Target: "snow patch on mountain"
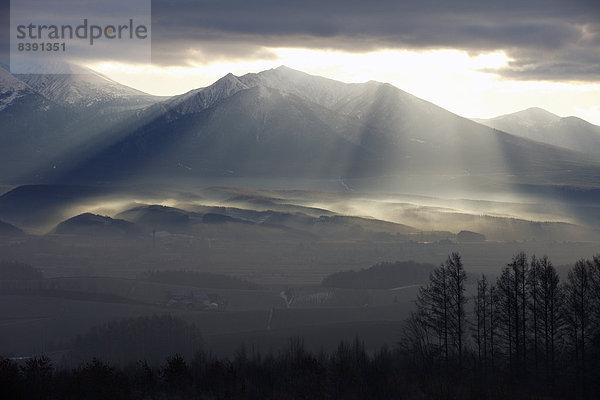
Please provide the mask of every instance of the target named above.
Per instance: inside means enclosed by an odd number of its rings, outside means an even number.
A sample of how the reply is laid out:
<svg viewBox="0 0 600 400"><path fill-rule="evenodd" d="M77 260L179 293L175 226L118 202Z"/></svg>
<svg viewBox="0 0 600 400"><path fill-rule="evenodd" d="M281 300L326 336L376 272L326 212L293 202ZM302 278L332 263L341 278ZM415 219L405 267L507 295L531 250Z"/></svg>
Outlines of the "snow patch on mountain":
<svg viewBox="0 0 600 400"><path fill-rule="evenodd" d="M337 108L343 103L361 95L366 89L367 84L348 84L322 77L312 75L289 68L285 66L256 73L252 73L241 76L239 79L250 87L262 85L268 87L276 89L285 94L292 94L333 110Z"/></svg>
<svg viewBox="0 0 600 400"><path fill-rule="evenodd" d="M180 114L191 114L199 112L240 91L250 88L233 74L230 73L209 86L204 88L196 89L182 95L173 98L167 101L166 107Z"/></svg>
<svg viewBox="0 0 600 400"><path fill-rule="evenodd" d="M283 96L295 96L340 114L360 119L364 110L363 104L372 104L375 97L379 96L381 88L386 89L386 84L373 81L362 83L345 83L322 77L312 75L289 68L285 66L256 73L250 73L239 77L230 73L208 87L196 89L171 99L162 104L165 108L180 114L193 114L204 110L212 106L242 90L258 87L273 88ZM390 89L401 98L400 102L416 105L420 104L419 99L390 85Z"/></svg>
<svg viewBox="0 0 600 400"><path fill-rule="evenodd" d="M46 98L58 103L78 107L88 107L111 104L117 101L124 101L145 106L159 99L157 98L153 101L154 96L145 93L118 83L107 77L97 72L77 66L68 66L70 73L52 74L29 74L17 75L20 79Z"/></svg>
<svg viewBox="0 0 600 400"><path fill-rule="evenodd" d="M17 99L27 95L33 94L34 92L29 86L17 78L4 68L0 67L0 110L5 109Z"/></svg>
<svg viewBox="0 0 600 400"><path fill-rule="evenodd" d="M530 108L525 110L489 119L473 119L479 123L521 137L589 154L598 154L600 150L600 127L576 117L569 117L563 118L540 108Z"/></svg>

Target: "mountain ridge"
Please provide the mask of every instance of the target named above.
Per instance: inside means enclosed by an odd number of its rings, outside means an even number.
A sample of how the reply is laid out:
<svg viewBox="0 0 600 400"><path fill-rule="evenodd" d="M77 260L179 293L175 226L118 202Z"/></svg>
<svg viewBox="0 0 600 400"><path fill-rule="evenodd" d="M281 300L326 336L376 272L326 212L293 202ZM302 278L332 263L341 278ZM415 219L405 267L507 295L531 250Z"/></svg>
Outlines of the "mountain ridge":
<svg viewBox="0 0 600 400"><path fill-rule="evenodd" d="M338 180L346 183L350 179L370 179L374 184L383 177L396 186L412 176L432 187L438 182L452 180L471 187L488 178L509 184L540 182L558 184L585 181L600 168L600 163L593 157L496 130L457 115L388 84L379 82L345 83L282 67L238 76L229 73L210 85L121 114L106 107L106 115L90 114L86 118L78 117L49 133L56 148L36 174L42 182L87 184L144 181L236 177L244 179L267 178ZM13 152L20 155L28 146L27 142ZM65 80L64 85L75 84Z"/></svg>
<svg viewBox="0 0 600 400"><path fill-rule="evenodd" d="M88 69L74 69L79 74L69 75L13 75L5 68L0 68L0 154L1 179L3 183L25 183L50 182L55 175L56 170L84 144L110 137L112 133L120 131L119 127L135 116L138 111L163 98L148 95L120 84Z"/></svg>
<svg viewBox="0 0 600 400"><path fill-rule="evenodd" d="M150 95L141 91L119 83L98 72L91 69L73 65L67 65L69 73L51 74L19 74L13 75L48 99L60 104L77 108L104 107L115 107L115 102L124 107L143 108L153 103L164 99L163 97Z"/></svg>
<svg viewBox="0 0 600 400"><path fill-rule="evenodd" d="M530 167L537 170L528 179L536 179L547 171L564 176L566 163L575 163L575 168L587 164L597 165L593 158L490 129L409 94L389 84L375 83L347 84L285 68L279 68L239 77L229 73L211 85L168 100L150 108L144 122L123 136L123 140L102 150L77 167L76 179L84 179L88 171L101 181L115 179L116 170L134 180L136 174L184 176L236 176L249 178L263 176L331 178L337 177L378 176L393 174L448 174L452 175L491 174L519 177L530 173Z"/></svg>
<svg viewBox="0 0 600 400"><path fill-rule="evenodd" d="M600 154L600 127L575 116L561 117L541 108L534 107L521 111L503 115L489 119L472 119L477 122L496 129L502 130L517 136L592 155Z"/></svg>

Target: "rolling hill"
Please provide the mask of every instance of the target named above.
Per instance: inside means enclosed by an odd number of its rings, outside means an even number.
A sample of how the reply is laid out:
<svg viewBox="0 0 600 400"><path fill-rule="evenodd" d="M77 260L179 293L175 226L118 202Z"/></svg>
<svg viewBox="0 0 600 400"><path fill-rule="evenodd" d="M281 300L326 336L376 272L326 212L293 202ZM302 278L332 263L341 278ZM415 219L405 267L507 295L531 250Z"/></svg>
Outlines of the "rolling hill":
<svg viewBox="0 0 600 400"><path fill-rule="evenodd" d="M84 213L71 218L58 224L52 233L63 235L103 236L135 236L140 234L141 230L134 224L125 220L115 219L105 216L96 215L91 213Z"/></svg>

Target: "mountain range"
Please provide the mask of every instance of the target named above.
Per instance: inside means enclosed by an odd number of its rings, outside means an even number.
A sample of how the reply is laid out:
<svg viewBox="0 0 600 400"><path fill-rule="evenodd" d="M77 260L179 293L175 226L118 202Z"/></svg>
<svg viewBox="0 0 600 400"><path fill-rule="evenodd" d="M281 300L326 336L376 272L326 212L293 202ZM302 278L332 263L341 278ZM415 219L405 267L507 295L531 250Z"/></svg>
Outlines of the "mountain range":
<svg viewBox="0 0 600 400"><path fill-rule="evenodd" d="M212 179L261 179L335 181L344 189L396 190L412 183L433 187L441 185L471 188L483 185L561 185L594 186L593 177L600 175L600 165L590 143L596 143L598 127L574 118L561 119L539 109L479 122L461 117L388 84L373 81L351 85L282 67L241 76L228 74L211 85L169 98L151 96L115 82L100 74L73 67L72 74L14 75L0 68L0 144L0 165L3 183L113 184L159 182L196 183Z"/></svg>
<svg viewBox="0 0 600 400"><path fill-rule="evenodd" d="M475 119L475 121L490 127L507 132L521 137L593 155L600 155L600 126L595 125L576 117L560 117L540 108L530 108L526 110L489 119Z"/></svg>

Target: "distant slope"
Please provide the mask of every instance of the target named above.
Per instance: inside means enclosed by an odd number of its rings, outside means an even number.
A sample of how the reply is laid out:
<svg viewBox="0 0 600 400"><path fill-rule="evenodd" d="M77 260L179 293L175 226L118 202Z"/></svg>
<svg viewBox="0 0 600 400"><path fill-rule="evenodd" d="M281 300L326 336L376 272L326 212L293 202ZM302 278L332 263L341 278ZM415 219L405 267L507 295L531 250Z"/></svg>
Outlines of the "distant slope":
<svg viewBox="0 0 600 400"><path fill-rule="evenodd" d="M137 111L166 98L151 96L120 84L93 71L71 66L73 74L14 75L0 66L0 162L0 183L26 183L53 182L56 176L81 150L81 146L93 146L113 140L113 135L122 130L123 125L135 120Z"/></svg>
<svg viewBox="0 0 600 400"><path fill-rule="evenodd" d="M127 236L138 235L142 232L135 224L121 219L115 219L105 216L96 215L91 213L84 213L71 218L62 222L54 229L53 233L64 235L102 236Z"/></svg>
<svg viewBox="0 0 600 400"><path fill-rule="evenodd" d="M56 148L61 144L61 139L74 114L67 108L45 97L0 66L0 181L4 183L13 182L25 175L35 175L35 166L45 165L48 170L52 170L52 158L60 151Z"/></svg>
<svg viewBox="0 0 600 400"><path fill-rule="evenodd" d="M141 275L138 279L163 284L170 284L197 287L200 288L213 288L232 289L251 290L260 289L259 285L238 277L222 274L218 274L186 270L157 270L155 271L149 271Z"/></svg>
<svg viewBox="0 0 600 400"><path fill-rule="evenodd" d="M10 106L18 99L36 94L34 90L25 83L14 76L8 71L1 66L0 67L0 111Z"/></svg>
<svg viewBox="0 0 600 400"><path fill-rule="evenodd" d="M404 286L424 284L428 281L430 273L436 268L431 264L417 263L412 261L398 262L383 262L366 269L362 269L358 271L353 270L334 273L324 278L322 285L328 287L332 287L362 289L391 289Z"/></svg>
<svg viewBox="0 0 600 400"><path fill-rule="evenodd" d="M69 208L88 199L110 196L113 190L106 188L95 188L84 186L38 185L24 185L13 189L0 196L0 219L25 227L33 227L40 228L49 225L53 225L64 218L64 213L68 214Z"/></svg>
<svg viewBox="0 0 600 400"><path fill-rule="evenodd" d="M406 235L417 232L417 229L405 225L373 219L338 215L323 215L315 218L299 212L255 211L257 210L226 207L195 206L193 212L171 207L156 205L142 205L124 211L116 215L116 218L127 220L152 230L173 232L205 233L207 228L212 232L219 231L225 232L227 228L218 225L235 224L239 229L258 232L268 229L291 235L302 235L308 237L328 239L355 239L394 238L398 235ZM246 225L243 229L240 224ZM205 227L211 224L210 228Z"/></svg>
<svg viewBox="0 0 600 400"><path fill-rule="evenodd" d="M562 118L547 111L539 108L531 108L526 110L489 119L473 119L487 126L507 132L517 136L597 156L600 152L600 126L594 125L576 117L568 117Z"/></svg>
<svg viewBox="0 0 600 400"><path fill-rule="evenodd" d="M87 68L71 65L65 65L60 71L70 73L36 74L20 74L14 75L31 88L46 98L56 103L81 109L91 108L97 111L108 108L114 112L120 109L143 108L166 98L151 95L118 83L103 75Z"/></svg>
<svg viewBox="0 0 600 400"><path fill-rule="evenodd" d="M133 222L152 230L176 232L186 232L190 227L191 217L195 216L195 214L176 208L158 205L142 205L124 211L116 215L117 218Z"/></svg>
<svg viewBox="0 0 600 400"><path fill-rule="evenodd" d="M130 134L123 140L93 156L90 160L77 167L67 179L86 180L152 179L170 177L227 176L250 177L327 177L334 178L347 173L348 168L357 167L354 163L361 163L361 169L368 173L374 169L367 166L377 163L378 156L332 131L328 122L336 116L331 112L294 96L287 96L274 89L263 87L254 87L239 92L221 101L218 105L196 113L179 115L176 110L165 112Z"/></svg>
<svg viewBox="0 0 600 400"><path fill-rule="evenodd" d="M0 236L19 236L24 235L24 232L20 229L16 227L13 225L0 221Z"/></svg>

